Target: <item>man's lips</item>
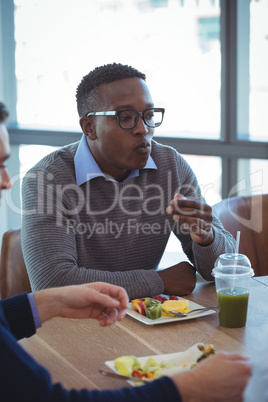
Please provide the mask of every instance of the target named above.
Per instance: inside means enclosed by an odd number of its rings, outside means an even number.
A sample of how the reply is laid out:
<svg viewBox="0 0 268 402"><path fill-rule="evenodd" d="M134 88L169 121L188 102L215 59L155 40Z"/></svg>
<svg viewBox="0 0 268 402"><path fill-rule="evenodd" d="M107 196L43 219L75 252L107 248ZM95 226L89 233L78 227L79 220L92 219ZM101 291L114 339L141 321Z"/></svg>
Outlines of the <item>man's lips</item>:
<svg viewBox="0 0 268 402"><path fill-rule="evenodd" d="M135 151L136 151L140 153L146 153L150 152L150 144L147 142L143 142L139 144L135 147Z"/></svg>

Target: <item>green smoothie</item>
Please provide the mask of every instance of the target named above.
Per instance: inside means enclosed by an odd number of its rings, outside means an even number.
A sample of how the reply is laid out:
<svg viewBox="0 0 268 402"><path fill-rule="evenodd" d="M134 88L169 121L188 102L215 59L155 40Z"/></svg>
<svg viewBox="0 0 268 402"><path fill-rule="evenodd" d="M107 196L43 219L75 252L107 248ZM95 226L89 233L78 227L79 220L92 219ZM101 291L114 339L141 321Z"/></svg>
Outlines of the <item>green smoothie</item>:
<svg viewBox="0 0 268 402"><path fill-rule="evenodd" d="M233 290L229 288L223 288L225 289L220 289L217 293L219 312L219 317L220 325L224 327L235 328L244 327L246 323L249 292L247 289L239 288L234 288Z"/></svg>

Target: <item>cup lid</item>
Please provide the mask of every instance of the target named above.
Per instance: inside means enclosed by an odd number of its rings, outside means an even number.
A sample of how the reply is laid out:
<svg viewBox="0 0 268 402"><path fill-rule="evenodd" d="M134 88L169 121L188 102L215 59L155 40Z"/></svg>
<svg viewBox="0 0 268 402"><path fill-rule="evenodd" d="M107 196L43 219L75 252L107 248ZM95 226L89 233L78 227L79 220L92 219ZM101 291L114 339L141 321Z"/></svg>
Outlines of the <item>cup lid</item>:
<svg viewBox="0 0 268 402"><path fill-rule="evenodd" d="M212 269L212 275L216 278L225 278L238 277L238 276L242 278L243 276L246 277L251 277L255 275L254 270L249 266L244 266L232 264L233 265L217 266Z"/></svg>
<svg viewBox="0 0 268 402"><path fill-rule="evenodd" d="M217 259L215 263L215 267L219 266L223 266L235 264L236 265L247 266L251 267L251 263L247 256L243 254L237 253L224 253L226 254L221 254Z"/></svg>

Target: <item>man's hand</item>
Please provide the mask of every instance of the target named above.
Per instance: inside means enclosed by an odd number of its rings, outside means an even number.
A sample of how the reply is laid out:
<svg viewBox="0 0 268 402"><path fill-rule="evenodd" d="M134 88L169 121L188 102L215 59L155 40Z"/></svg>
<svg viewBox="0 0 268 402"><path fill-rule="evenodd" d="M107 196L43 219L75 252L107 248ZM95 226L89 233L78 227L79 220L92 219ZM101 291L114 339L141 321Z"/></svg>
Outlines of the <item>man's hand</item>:
<svg viewBox="0 0 268 402"><path fill-rule="evenodd" d="M184 373L174 376L173 380L178 388L184 402L209 402L226 401L235 402L242 401L242 394L251 374L251 368L246 358L245 358L238 354L231 354L219 353L211 357L206 358L193 369Z"/></svg>
<svg viewBox="0 0 268 402"><path fill-rule="evenodd" d="M164 294L182 296L190 293L195 289L196 279L195 270L191 264L185 261L177 264L171 267L162 270L157 272L162 280L164 284Z"/></svg>
<svg viewBox="0 0 268 402"><path fill-rule="evenodd" d="M125 290L118 286L100 282L47 289L34 293L35 302L42 322L54 317L58 316L66 318L93 318L98 320L101 326L112 325L116 320L120 320L125 316L128 300L128 296Z"/></svg>
<svg viewBox="0 0 268 402"><path fill-rule="evenodd" d="M166 212L169 214L173 214L174 221L178 221L183 224L184 229L189 232L191 237L194 242L204 246L209 245L214 239L214 234L212 226L212 208L207 204L199 201L188 199L180 194L175 194L170 206L167 207Z"/></svg>

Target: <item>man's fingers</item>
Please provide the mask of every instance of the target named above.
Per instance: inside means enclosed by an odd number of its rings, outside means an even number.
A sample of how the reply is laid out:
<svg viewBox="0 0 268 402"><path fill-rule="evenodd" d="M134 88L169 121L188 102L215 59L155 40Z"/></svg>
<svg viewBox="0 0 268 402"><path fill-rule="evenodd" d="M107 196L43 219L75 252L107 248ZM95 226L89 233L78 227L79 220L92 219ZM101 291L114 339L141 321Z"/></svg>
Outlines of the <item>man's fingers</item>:
<svg viewBox="0 0 268 402"><path fill-rule="evenodd" d="M109 300L114 300L112 307L119 307L120 304L122 308L127 308L127 304L129 300L127 293L124 288L106 283L100 282L96 282L88 285L90 288L94 287L97 293L104 296L106 295L109 299L105 299L108 301Z"/></svg>
<svg viewBox="0 0 268 402"><path fill-rule="evenodd" d="M173 212L173 207L172 206L168 206L166 209L166 211L168 214L172 214Z"/></svg>
<svg viewBox="0 0 268 402"><path fill-rule="evenodd" d="M249 358L245 356L243 356L239 354L230 354L224 353L230 360L237 361L249 361Z"/></svg>
<svg viewBox="0 0 268 402"><path fill-rule="evenodd" d="M107 311L103 311L100 316L99 319L99 321L100 325L105 326L111 325L115 323L116 321L120 321L124 316L125 315L125 311L121 310L119 313L118 310L114 308L114 309Z"/></svg>
<svg viewBox="0 0 268 402"><path fill-rule="evenodd" d="M107 285L107 294L112 297L116 299L121 303L123 308L126 308L129 300L127 293L124 288L115 285L111 286L110 284L104 284Z"/></svg>
<svg viewBox="0 0 268 402"><path fill-rule="evenodd" d="M200 218L203 218L208 217L209 220L212 220L212 208L208 204L198 201L194 200L186 199L179 200L173 199L170 205L166 208L166 212L169 214L184 216L196 216Z"/></svg>

